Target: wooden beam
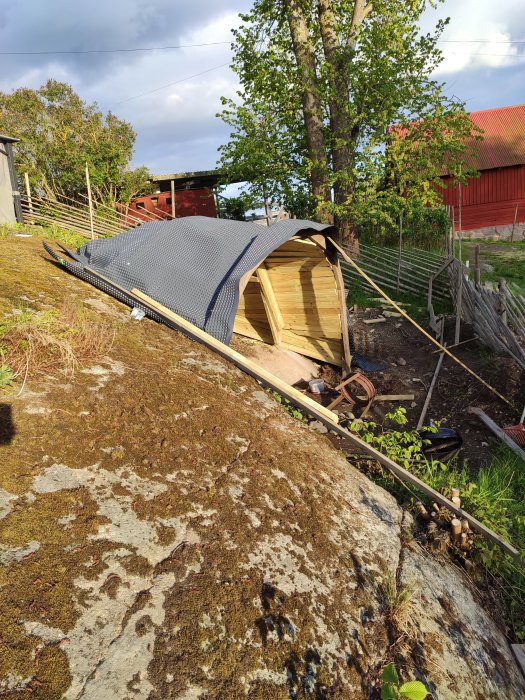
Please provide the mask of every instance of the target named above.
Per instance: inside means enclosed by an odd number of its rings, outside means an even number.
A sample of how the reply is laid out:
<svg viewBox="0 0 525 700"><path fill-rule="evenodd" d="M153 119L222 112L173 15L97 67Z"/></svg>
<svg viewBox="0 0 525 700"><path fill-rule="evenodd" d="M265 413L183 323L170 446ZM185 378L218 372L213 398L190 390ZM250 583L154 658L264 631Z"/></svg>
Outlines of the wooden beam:
<svg viewBox="0 0 525 700"><path fill-rule="evenodd" d="M268 271L265 267L263 262L257 269L256 274L259 279L263 303L266 311L274 343L277 348L281 348L282 338L282 331L284 326L284 322L270 278Z"/></svg>
<svg viewBox="0 0 525 700"><path fill-rule="evenodd" d="M525 451L520 448L486 413L479 408L475 407L469 407L469 412L478 416L483 423L519 457L525 462Z"/></svg>
<svg viewBox="0 0 525 700"><path fill-rule="evenodd" d="M343 375L351 373L351 363L352 357L349 340L346 298L346 293L339 261L336 264L331 266L334 276L336 282L339 302L339 307L342 342L343 346L342 359L342 363Z"/></svg>
<svg viewBox="0 0 525 700"><path fill-rule="evenodd" d="M137 289L133 289L130 294L164 319L170 322L170 324L190 337L204 344L268 387L277 392L295 404L307 405L315 410L333 424L337 424L338 418L336 414L309 398L293 387L261 367L254 362L231 348L169 309Z"/></svg>
<svg viewBox="0 0 525 700"><path fill-rule="evenodd" d="M432 396L432 395L443 361L445 354L442 352L439 357L432 380L418 421L416 428L416 430L420 430L423 426L426 416L427 412Z"/></svg>

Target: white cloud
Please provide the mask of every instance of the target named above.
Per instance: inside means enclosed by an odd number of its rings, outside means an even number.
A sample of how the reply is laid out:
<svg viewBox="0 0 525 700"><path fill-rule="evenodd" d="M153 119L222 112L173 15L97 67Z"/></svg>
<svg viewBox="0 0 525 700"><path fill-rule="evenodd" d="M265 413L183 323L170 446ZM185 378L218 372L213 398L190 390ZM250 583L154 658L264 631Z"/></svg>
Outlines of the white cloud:
<svg viewBox="0 0 525 700"><path fill-rule="evenodd" d="M439 45L444 55L444 60L435 73L441 77L465 71L483 68L496 69L521 65L525 57L525 44L513 44L512 41L522 39L525 26L522 10L522 2L515 0L501 0L497 3L484 0L464 0L460 2L449 0L443 4L428 10L425 14L423 24L425 30L429 30L439 18L450 16L450 21L443 34Z"/></svg>

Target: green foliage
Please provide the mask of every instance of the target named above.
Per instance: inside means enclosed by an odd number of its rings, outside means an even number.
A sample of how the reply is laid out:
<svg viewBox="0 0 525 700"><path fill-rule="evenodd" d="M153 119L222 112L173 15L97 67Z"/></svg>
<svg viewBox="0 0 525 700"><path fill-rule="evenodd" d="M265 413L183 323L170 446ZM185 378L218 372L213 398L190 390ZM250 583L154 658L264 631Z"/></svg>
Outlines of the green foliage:
<svg viewBox="0 0 525 700"><path fill-rule="evenodd" d="M88 104L77 95L70 85L50 80L37 90L21 88L9 94L0 93L0 131L20 139L15 149L16 165L20 174L27 172L33 192L53 198L56 194L71 197L86 193L85 166L88 162L93 195L100 200L115 201L121 192L129 192L129 181L136 178L144 180L145 168L140 169L138 174L131 177L128 165L131 159L136 134L131 125L110 112L104 115L99 109L96 103Z"/></svg>
<svg viewBox="0 0 525 700"><path fill-rule="evenodd" d="M399 225L400 215L402 215L402 230L403 242L405 246L416 247L428 250L439 251L443 249L450 229L450 220L444 206L432 207L424 205L419 200L401 198L400 201L385 197L380 203L384 207L370 208L361 212L356 210L356 222L358 226L360 240L364 243L391 246L398 246L400 231Z"/></svg>
<svg viewBox="0 0 525 700"><path fill-rule="evenodd" d="M0 363L0 389L4 389L13 385L15 379L15 375L11 367L6 363ZM0 355L1 357L1 350Z"/></svg>
<svg viewBox="0 0 525 700"><path fill-rule="evenodd" d="M269 390L269 392L273 397L277 403L281 405L287 413L288 413L294 418L300 421L306 421L307 419L300 409L298 408L287 399L281 395L277 392Z"/></svg>
<svg viewBox="0 0 525 700"><path fill-rule="evenodd" d="M152 195L155 191L155 185L150 180L151 176L149 170L146 166L140 166L136 168L131 168L127 167L121 174L120 182L118 185L117 193L118 201L125 205L129 205L132 200L136 197L146 195Z"/></svg>
<svg viewBox="0 0 525 700"><path fill-rule="evenodd" d="M316 216L327 204L312 196L312 172L345 194L327 205L340 220L350 217L361 223L369 217L382 226L396 220L405 196L424 205L438 200L434 186L445 162L451 172L465 176L464 140L473 130L462 103L445 95L444 86L429 77L443 59L437 44L447 22L439 21L434 32L421 35L419 22L428 0L415 0L409 3L386 0L370 3L356 25L356 2L347 0L329 3L329 10L335 14L335 25L329 26L317 3L256 0L250 12L241 15L242 25L235 33L233 69L237 73L242 87L235 100L223 98L224 111L219 115L231 128L230 141L220 148L220 167L232 179L250 181L250 191L261 198L264 187L272 201L280 201L295 216ZM310 85L306 86L300 64L300 53L292 39L290 26L291 6L304 15L306 26L305 47L314 54L315 74L307 76ZM305 121L309 114L305 99L317 100L321 107L322 162L313 159L312 143L307 141ZM326 51L326 32L335 26L333 52ZM389 132L388 128L397 123L401 130Z"/></svg>
<svg viewBox="0 0 525 700"><path fill-rule="evenodd" d="M250 209L256 208L256 203L250 195L242 191L241 194L235 197L228 197L218 196L219 209L220 213L220 218L242 221L245 221L246 212Z"/></svg>
<svg viewBox="0 0 525 700"><path fill-rule="evenodd" d="M417 430L406 431L387 429L383 425L378 434L376 422L356 419L349 426L350 430L358 433L362 440L378 449L399 464L407 469L412 468L425 468L428 463L422 449L429 441L424 441ZM405 407L399 407L385 415L385 420L397 426L404 426L407 422L406 411ZM439 463L432 464L439 464L440 469L446 469L446 466ZM428 429L437 431L437 427L433 426Z"/></svg>
<svg viewBox="0 0 525 700"><path fill-rule="evenodd" d="M424 700L430 693L422 682L415 680L405 683L401 683L396 669L394 665L390 663L383 670L381 678L382 682L381 695L381 700Z"/></svg>

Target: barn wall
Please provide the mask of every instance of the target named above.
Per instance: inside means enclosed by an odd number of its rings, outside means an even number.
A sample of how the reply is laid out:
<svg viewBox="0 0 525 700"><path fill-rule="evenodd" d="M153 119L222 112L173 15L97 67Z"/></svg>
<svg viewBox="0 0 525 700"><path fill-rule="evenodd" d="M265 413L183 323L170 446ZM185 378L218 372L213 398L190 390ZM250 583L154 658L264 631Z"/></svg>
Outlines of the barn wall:
<svg viewBox="0 0 525 700"><path fill-rule="evenodd" d="M518 204L518 211L517 222L525 222L525 165L481 171L479 178L470 178L467 186L462 186L462 229L466 231L513 224L516 204ZM456 230L458 226L459 191L457 185L442 191L443 200L444 204L454 206L455 212ZM443 181L448 184L452 180L448 177L443 177Z"/></svg>
<svg viewBox="0 0 525 700"><path fill-rule="evenodd" d="M206 188L175 190L175 212L176 218L198 215L216 218L217 214L212 190ZM149 220L146 212L151 212L162 218L171 219L171 195L168 191L146 196L142 196L133 200L129 208L131 213L135 216Z"/></svg>

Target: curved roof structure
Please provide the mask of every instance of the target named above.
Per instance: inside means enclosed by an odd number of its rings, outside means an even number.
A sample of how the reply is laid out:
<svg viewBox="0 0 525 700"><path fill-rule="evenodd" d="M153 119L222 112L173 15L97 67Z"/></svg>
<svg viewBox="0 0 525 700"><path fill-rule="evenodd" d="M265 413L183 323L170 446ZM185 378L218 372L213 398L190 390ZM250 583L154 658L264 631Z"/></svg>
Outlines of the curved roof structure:
<svg viewBox="0 0 525 700"><path fill-rule="evenodd" d="M172 220L148 223L112 238L90 241L79 250L79 263L66 265L74 274L82 273L84 266L88 266L127 291L137 288L223 342L229 343L239 302L239 288L242 277L261 263L271 252L296 235L317 232L332 233L333 227L306 220L287 220L267 228L250 223L196 216Z"/></svg>

